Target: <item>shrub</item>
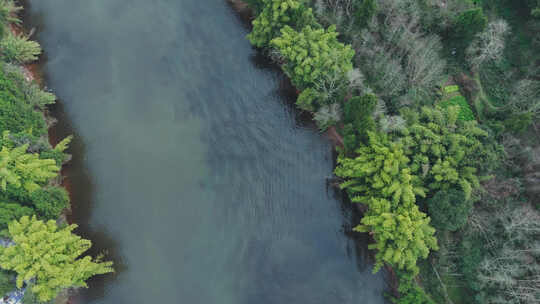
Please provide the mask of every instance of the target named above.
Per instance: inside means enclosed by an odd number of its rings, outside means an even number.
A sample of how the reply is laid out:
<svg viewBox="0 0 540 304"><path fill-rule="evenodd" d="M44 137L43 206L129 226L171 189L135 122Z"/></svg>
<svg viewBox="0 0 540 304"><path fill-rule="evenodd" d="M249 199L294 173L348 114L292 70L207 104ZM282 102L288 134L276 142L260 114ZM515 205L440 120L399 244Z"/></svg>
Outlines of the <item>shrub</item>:
<svg viewBox="0 0 540 304"><path fill-rule="evenodd" d="M444 89L445 93L449 94L451 93L458 92L459 90L459 86L455 85L451 85L449 86L445 86Z"/></svg>
<svg viewBox="0 0 540 304"><path fill-rule="evenodd" d="M4 297L7 293L12 291L15 290L15 276L10 272L2 270L0 270L0 299Z"/></svg>
<svg viewBox="0 0 540 304"><path fill-rule="evenodd" d="M33 205L35 206L36 211L39 216L47 220L57 219L60 215L63 210L69 205L69 197L67 192L64 188L60 187L46 187L32 192L30 197Z"/></svg>
<svg viewBox="0 0 540 304"><path fill-rule="evenodd" d="M363 28L367 26L368 22L371 21L377 10L377 5L375 0L360 0L358 6L355 11L354 13L355 23L359 28Z"/></svg>
<svg viewBox="0 0 540 304"><path fill-rule="evenodd" d="M9 33L0 42L0 49L2 53L3 59L9 62L25 63L35 61L41 53L41 47L37 42L29 40L28 37L21 35L16 35Z"/></svg>
<svg viewBox="0 0 540 304"><path fill-rule="evenodd" d="M372 94L366 94L361 97L355 96L344 102L344 116L343 120L345 124L350 124L352 129L350 131L354 131L354 138L358 141L353 144L355 145L349 147L349 151L353 151L359 144L367 142L367 132L374 131L376 126L372 116L378 101L376 96ZM349 133L350 137L353 133Z"/></svg>
<svg viewBox="0 0 540 304"><path fill-rule="evenodd" d="M432 223L435 228L441 230L456 231L465 225L472 208L472 202L466 198L465 193L462 191L454 189L450 189L445 191L438 191L428 202L429 213L432 220Z"/></svg>
<svg viewBox="0 0 540 304"><path fill-rule="evenodd" d="M483 13L482 8L474 8L463 12L457 16L453 26L453 32L454 38L458 39L464 44L468 45L469 43L476 34L482 32L485 28L488 22L487 17Z"/></svg>
<svg viewBox="0 0 540 304"><path fill-rule="evenodd" d="M26 207L16 203L8 203L0 202L0 236L7 236L7 230L8 224L14 220L18 220L23 216L29 216L34 214L34 210L32 208Z"/></svg>
<svg viewBox="0 0 540 304"><path fill-rule="evenodd" d="M333 26L326 29L314 29L310 26L306 26L299 33L289 26L285 26L281 31L281 35L271 41L271 45L276 48L286 60L283 68L286 74L290 77L293 84L300 89L304 89L325 81L326 75L335 75L344 82L347 72L352 69L352 59L354 52L350 46L340 43L337 39L338 34Z"/></svg>
<svg viewBox="0 0 540 304"><path fill-rule="evenodd" d="M58 293L64 289L74 287L87 287L85 281L94 275L112 272L112 262L102 262L98 259L94 259L89 256L78 257L91 247L91 242L73 234L72 231L78 226L72 225L62 228L58 228L56 222L51 220L47 222L39 221L34 217L30 218L25 216L18 221L14 221L9 224L9 235L14 241L15 245L6 248L0 247L0 267L17 272L16 286L21 288L25 280L36 279L32 287L32 292L36 293L40 302L46 302L56 297Z"/></svg>
<svg viewBox="0 0 540 304"><path fill-rule="evenodd" d="M252 32L248 34L248 38L252 44L258 47L265 47L269 45L270 41L280 35L280 30L286 25L298 30L306 26L317 26L311 8L306 7L303 0L263 0L262 11L252 23L253 27Z"/></svg>
<svg viewBox="0 0 540 304"><path fill-rule="evenodd" d="M33 107L26 102L24 94L14 81L8 78L4 72L0 68L0 132L8 130L14 133L24 132L38 137L46 133L46 125L42 114L34 110Z"/></svg>

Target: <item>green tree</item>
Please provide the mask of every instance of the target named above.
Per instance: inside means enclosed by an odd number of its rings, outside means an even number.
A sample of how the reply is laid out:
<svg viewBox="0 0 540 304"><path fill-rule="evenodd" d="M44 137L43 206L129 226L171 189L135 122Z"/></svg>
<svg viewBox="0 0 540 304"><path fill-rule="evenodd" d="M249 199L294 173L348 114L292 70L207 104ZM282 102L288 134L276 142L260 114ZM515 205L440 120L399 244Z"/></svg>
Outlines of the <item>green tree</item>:
<svg viewBox="0 0 540 304"><path fill-rule="evenodd" d="M23 132L37 137L46 134L47 128L42 113L35 111L33 105L31 105L26 101L24 93L18 85L16 81L13 81L0 67L0 132L8 130L14 134Z"/></svg>
<svg viewBox="0 0 540 304"><path fill-rule="evenodd" d="M399 269L403 269L415 273L419 272L416 263L418 258L426 258L430 249L437 249L436 239L433 235L435 231L429 224L430 220L424 213L420 212L416 204L416 195L425 196L425 189L421 186L420 178L410 173L409 161L400 143L392 142L383 134L368 132L368 144L358 149L356 158L351 158L340 155L334 174L347 180L340 185L342 189L347 189L352 201L366 204L368 209L355 231L372 233L376 244L370 244L369 249L377 249L375 271L387 263Z"/></svg>
<svg viewBox="0 0 540 304"><path fill-rule="evenodd" d="M304 0L262 0L262 11L252 23L253 27L252 31L248 36L248 38L252 44L258 47L265 47L269 45L270 41L280 35L280 30L286 25L299 30L305 26L312 26L317 25L311 9L306 6Z"/></svg>
<svg viewBox="0 0 540 304"><path fill-rule="evenodd" d="M17 220L24 216L30 216L34 214L34 210L30 207L22 206L17 203L8 203L0 202L0 236L7 236L7 232L8 224L14 220Z"/></svg>
<svg viewBox="0 0 540 304"><path fill-rule="evenodd" d="M0 48L2 55L3 59L9 62L24 63L35 61L41 53L41 47L37 42L29 40L27 36L21 35L16 35L9 32L0 41Z"/></svg>
<svg viewBox="0 0 540 304"><path fill-rule="evenodd" d="M377 10L377 5L375 0L360 0L358 5L354 13L355 21L356 25L360 28L363 28L367 26L368 22L372 19L375 14Z"/></svg>
<svg viewBox="0 0 540 304"><path fill-rule="evenodd" d="M63 210L68 206L69 202L69 197L67 192L64 188L60 187L46 187L32 192L30 196L32 203L35 207L37 214L43 218L49 220L56 220L60 215Z"/></svg>
<svg viewBox="0 0 540 304"><path fill-rule="evenodd" d="M456 189L451 189L447 190L442 190L437 192L432 198L428 200L428 207L433 226L437 229L452 231L456 231L465 225L472 208L472 201L467 199L464 192Z"/></svg>
<svg viewBox="0 0 540 304"><path fill-rule="evenodd" d="M276 48L284 58L285 62L283 68L286 74L290 77L293 84L301 90L310 87L324 83L326 79L326 75L337 75L338 81L333 76L331 81L340 82L344 81L346 73L352 69L352 59L355 53L349 45L345 45L337 40L338 33L335 31L335 26L330 26L327 30L323 29L314 29L310 26L306 26L299 33L289 26L285 26L281 31L281 35L271 41L271 46Z"/></svg>
<svg viewBox="0 0 540 304"><path fill-rule="evenodd" d="M0 267L17 273L16 286L21 288L25 280L36 279L31 288L32 292L36 294L41 302L52 300L63 289L73 287L87 287L85 281L92 276L113 272L112 262L102 262L98 259L93 259L89 256L78 257L91 247L91 242L73 234L72 231L78 226L72 225L59 229L54 221L42 222L35 217L30 218L26 216L9 224L9 233L15 244L6 248L0 248Z"/></svg>
<svg viewBox="0 0 540 304"><path fill-rule="evenodd" d="M487 26L488 20L484 14L482 8L475 8L464 11L456 17L453 27L453 38L459 41L459 52L463 53L476 34L482 32L485 28Z"/></svg>
<svg viewBox="0 0 540 304"><path fill-rule="evenodd" d="M351 142L346 142L345 149L350 152L355 150L359 144L367 142L367 132L374 131L376 126L373 117L373 113L377 104L377 97L372 94L366 94L360 97L355 96L344 102L343 111L344 113L343 122L347 125L351 126L344 130L344 135L351 139ZM355 141L352 141L353 137Z"/></svg>
<svg viewBox="0 0 540 304"><path fill-rule="evenodd" d="M50 159L39 159L39 154L26 153L29 144L27 144L11 149L4 146L0 151L0 186L3 191L6 191L8 183L16 187L23 186L28 192L32 192L40 188L39 184L47 181L51 178L56 177L59 171L59 168L54 160Z"/></svg>
<svg viewBox="0 0 540 304"><path fill-rule="evenodd" d="M483 142L488 136L487 132L479 128L476 121L464 121L458 120L458 114L460 110L458 106L449 106L445 109L429 107L423 107L419 112L408 109L402 111L403 116L407 119L408 127L404 128L397 139L403 143L406 153L411 159L411 170L421 176L428 188L435 190L447 190L455 186L460 187L469 199L473 189L479 187L479 180L477 176L477 168L482 166L482 161L492 161L490 152Z"/></svg>

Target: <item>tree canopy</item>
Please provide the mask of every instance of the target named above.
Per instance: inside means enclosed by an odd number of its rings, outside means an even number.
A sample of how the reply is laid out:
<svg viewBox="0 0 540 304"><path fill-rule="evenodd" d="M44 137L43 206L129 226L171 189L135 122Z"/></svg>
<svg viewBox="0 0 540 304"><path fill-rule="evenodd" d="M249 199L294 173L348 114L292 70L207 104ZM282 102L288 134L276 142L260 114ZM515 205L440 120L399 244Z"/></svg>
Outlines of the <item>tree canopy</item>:
<svg viewBox="0 0 540 304"><path fill-rule="evenodd" d="M94 259L89 256L79 257L91 247L91 242L71 233L78 226L70 225L60 229L52 219L46 223L33 217L24 216L20 220L9 223L9 235L16 244L6 248L0 247L0 268L15 271L17 275L16 284L18 288L22 287L24 281L35 279L35 283L31 287L33 293L37 294L40 301L44 302L53 299L63 289L73 287L87 287L85 281L92 276L112 272L112 262L103 262L98 259Z"/></svg>

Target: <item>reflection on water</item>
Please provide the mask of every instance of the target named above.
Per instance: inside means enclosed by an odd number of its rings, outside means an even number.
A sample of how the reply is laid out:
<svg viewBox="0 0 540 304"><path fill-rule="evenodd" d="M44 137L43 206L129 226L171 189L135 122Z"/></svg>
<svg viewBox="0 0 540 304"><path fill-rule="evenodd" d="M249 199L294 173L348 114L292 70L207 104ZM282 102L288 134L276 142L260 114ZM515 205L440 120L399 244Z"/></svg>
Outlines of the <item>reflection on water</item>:
<svg viewBox="0 0 540 304"><path fill-rule="evenodd" d="M333 172L332 146L314 128L308 117L303 116L291 105L294 92L280 73L253 50L245 39L247 31L224 1L170 0L145 1L141 0L30 0L29 17L48 56L45 68L47 83L63 101L52 110L61 121L55 130L59 136L74 133L76 137L71 149L75 157L65 170L74 203L72 219L80 225L79 233L96 243L91 253L105 252L117 265L117 274L94 278L81 296L81 303L218 303L223 304L280 303L383 303L382 292L384 285L382 274L372 275L365 247L357 248L349 235L352 214L339 195L326 182Z"/></svg>

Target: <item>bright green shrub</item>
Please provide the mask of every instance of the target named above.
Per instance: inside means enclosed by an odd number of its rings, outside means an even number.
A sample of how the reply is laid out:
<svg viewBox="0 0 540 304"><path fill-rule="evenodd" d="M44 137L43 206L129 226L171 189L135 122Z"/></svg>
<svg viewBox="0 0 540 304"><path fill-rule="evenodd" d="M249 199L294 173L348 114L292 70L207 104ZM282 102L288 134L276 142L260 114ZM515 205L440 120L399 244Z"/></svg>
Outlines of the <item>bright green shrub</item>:
<svg viewBox="0 0 540 304"><path fill-rule="evenodd" d="M482 159L486 159L487 148L484 147L482 140L488 136L487 132L479 128L476 121L461 121L457 119L459 107L453 106L446 109L423 107L419 113L408 109L401 111L408 123L408 127L402 130L399 140L403 143L406 153L412 160L410 165L411 171L420 175L426 186L433 190L447 190L453 187L461 187L468 199L473 189L479 187L479 180L477 176L477 167L482 166Z"/></svg>
<svg viewBox="0 0 540 304"><path fill-rule="evenodd" d="M339 83L341 78L344 80L347 72L352 69L352 59L355 53L349 45L344 45L336 39L338 35L333 25L327 29L314 29L310 26L306 26L299 33L289 26L285 26L281 31L281 35L271 41L271 46L277 49L286 61L283 66L285 73L290 77L293 84L298 88L302 90L308 87L313 87L314 85L324 83L328 75L335 75L337 79L333 79Z"/></svg>
<svg viewBox="0 0 540 304"><path fill-rule="evenodd" d="M31 291L36 294L41 302L48 301L56 297L58 293L64 289L74 287L87 287L85 281L94 275L112 272L112 262L103 262L93 259L89 256L78 257L91 247L91 241L80 238L71 232L78 226L72 225L59 229L54 221L43 222L38 220L34 217L30 218L25 216L18 221L14 221L9 224L9 235L16 244L6 248L0 247L0 268L8 270L12 270L17 273L16 286L21 288L25 280L35 279L35 283L31 287Z"/></svg>
<svg viewBox="0 0 540 304"><path fill-rule="evenodd" d="M472 202L466 198L465 193L462 191L454 189L450 189L445 191L438 191L428 202L429 213L434 227L439 230L456 231L465 225L472 208Z"/></svg>
<svg viewBox="0 0 540 304"><path fill-rule="evenodd" d="M317 101L320 97L318 92L315 89L311 88L306 88L306 89L302 91L299 95L297 99L296 104L299 108L303 110L312 112L316 110L318 107Z"/></svg>
<svg viewBox="0 0 540 304"><path fill-rule="evenodd" d="M450 94L448 93L458 92L459 90L459 86L455 85L451 85L449 86L445 86L444 89L445 93Z"/></svg>
<svg viewBox="0 0 540 304"><path fill-rule="evenodd" d="M60 187L48 187L39 189L31 193L30 197L33 205L35 206L36 212L39 216L47 220L56 220L60 215L63 210L68 207L69 201L69 197L67 192L64 188Z"/></svg>
<svg viewBox="0 0 540 304"><path fill-rule="evenodd" d="M248 38L252 44L258 47L265 47L269 45L270 41L280 35L280 30L286 25L298 30L306 26L315 26L316 22L312 12L311 8L306 7L304 0L262 0L263 5L261 13L257 17L252 23L253 27L252 32L248 34Z"/></svg>
<svg viewBox="0 0 540 304"><path fill-rule="evenodd" d="M3 59L9 62L25 63L37 60L38 57L41 53L41 47L37 42L29 40L27 36L21 35L15 35L10 32L0 40L0 48L2 55Z"/></svg>
<svg viewBox="0 0 540 304"><path fill-rule="evenodd" d="M0 151L0 189L6 192L8 183L16 188L22 186L27 192L32 192L40 188L40 185L52 178L57 176L59 169L54 160L50 159L40 159L38 154L25 153L29 145L24 145L11 149L4 146Z"/></svg>
<svg viewBox="0 0 540 304"><path fill-rule="evenodd" d="M420 212L415 203L416 195L425 196L425 189L421 186L420 178L410 173L409 166L409 160L406 156L401 144L389 141L385 135L368 132L369 141L367 145L357 149L355 158L351 158L340 155L338 159L338 165L335 170L336 175L347 180L339 186L347 190L353 202L359 202L367 205L368 209L358 226L354 230L360 232L371 232L376 243L369 245L369 249L377 249L375 267L374 271L378 271L386 262L397 269L418 273L416 262L418 258L427 258L430 249L437 249L436 239L433 235L435 231L429 224L430 220L424 213Z"/></svg>
<svg viewBox="0 0 540 304"><path fill-rule="evenodd" d="M459 95L443 101L438 104L443 108L446 108L450 106L459 106L459 108L458 119L462 121L470 121L475 119L474 115L465 97Z"/></svg>

